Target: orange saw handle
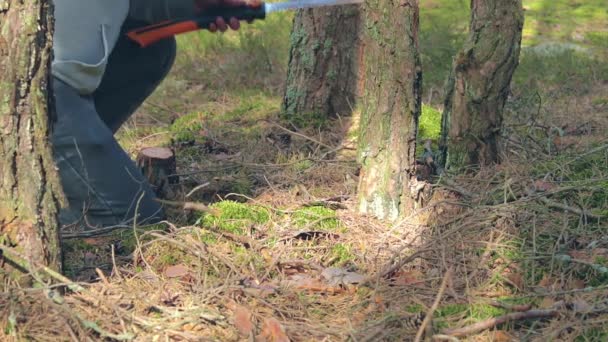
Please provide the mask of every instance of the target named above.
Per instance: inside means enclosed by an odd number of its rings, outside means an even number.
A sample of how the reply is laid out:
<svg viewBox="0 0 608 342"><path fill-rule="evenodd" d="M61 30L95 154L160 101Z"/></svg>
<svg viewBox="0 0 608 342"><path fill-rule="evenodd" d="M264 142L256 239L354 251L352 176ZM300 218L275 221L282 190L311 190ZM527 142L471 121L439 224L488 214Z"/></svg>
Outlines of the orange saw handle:
<svg viewBox="0 0 608 342"><path fill-rule="evenodd" d="M216 22L217 18L221 17L227 22L233 17L242 20L252 21L256 19L265 19L266 15L265 6L263 5L253 8L249 6L241 6L235 7L214 9L206 11L203 15L179 20L171 20L133 30L127 33L128 37L137 43L142 47L148 46L160 40L174 36L178 34L189 32L202 29L209 29L210 25Z"/></svg>

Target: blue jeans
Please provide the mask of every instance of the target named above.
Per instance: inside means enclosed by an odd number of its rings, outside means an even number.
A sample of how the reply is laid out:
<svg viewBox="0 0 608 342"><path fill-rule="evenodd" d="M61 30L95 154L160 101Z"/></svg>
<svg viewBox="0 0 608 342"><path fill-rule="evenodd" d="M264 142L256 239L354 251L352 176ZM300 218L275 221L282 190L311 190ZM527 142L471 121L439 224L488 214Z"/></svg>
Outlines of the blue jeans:
<svg viewBox="0 0 608 342"><path fill-rule="evenodd" d="M134 163L114 138L114 134L156 88L171 69L176 55L176 44L174 39L167 39L146 48L141 48L122 35L109 57L108 65L101 84L93 94L84 96L59 79L53 78L52 85L56 114L52 124L52 141L54 157L68 205L60 210L59 219L62 226L77 226L79 230L97 228L130 223L136 218L139 223L152 223L164 219L162 207L155 199L155 194ZM123 27L123 31L145 24L127 21Z"/></svg>

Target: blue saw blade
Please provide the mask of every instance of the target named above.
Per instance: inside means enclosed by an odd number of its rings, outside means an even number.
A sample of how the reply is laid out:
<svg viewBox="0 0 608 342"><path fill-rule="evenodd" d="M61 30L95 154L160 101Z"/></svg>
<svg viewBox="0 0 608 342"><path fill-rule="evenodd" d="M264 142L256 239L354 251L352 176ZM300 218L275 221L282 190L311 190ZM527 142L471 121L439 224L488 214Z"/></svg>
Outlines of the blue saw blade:
<svg viewBox="0 0 608 342"><path fill-rule="evenodd" d="M269 3L265 3L265 10L266 14L279 11L293 10L311 8L330 6L346 5L351 4L358 4L363 3L364 0L296 0L292 1Z"/></svg>

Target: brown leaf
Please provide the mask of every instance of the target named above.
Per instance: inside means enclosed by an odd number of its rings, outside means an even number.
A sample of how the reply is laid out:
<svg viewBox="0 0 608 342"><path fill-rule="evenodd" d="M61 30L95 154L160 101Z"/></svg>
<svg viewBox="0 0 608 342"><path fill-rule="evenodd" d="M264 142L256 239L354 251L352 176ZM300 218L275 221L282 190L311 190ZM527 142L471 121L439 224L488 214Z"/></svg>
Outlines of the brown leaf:
<svg viewBox="0 0 608 342"><path fill-rule="evenodd" d="M236 304L233 309L235 317L234 318L234 324L237 329L242 335L246 336L250 336L254 330L254 326L252 322L252 314L248 309L243 306Z"/></svg>
<svg viewBox="0 0 608 342"><path fill-rule="evenodd" d="M522 290L524 287L524 279L522 275L518 273L509 273L511 274L507 274L506 278L508 279L511 284L519 290Z"/></svg>
<svg viewBox="0 0 608 342"><path fill-rule="evenodd" d="M493 332L492 342L509 342L518 341L517 339L505 331L499 330Z"/></svg>
<svg viewBox="0 0 608 342"><path fill-rule="evenodd" d="M291 342L280 322L274 318L269 318L264 320L263 327L261 333L257 336L256 340L263 342Z"/></svg>
<svg viewBox="0 0 608 342"><path fill-rule="evenodd" d="M558 286L558 280L554 278L547 274L546 273L540 281L539 280L538 286L547 290L548 291L556 290Z"/></svg>
<svg viewBox="0 0 608 342"><path fill-rule="evenodd" d="M189 273L189 269L185 265L181 264L178 265L170 266L165 269L165 276L169 278L177 278L182 277L188 274Z"/></svg>
<svg viewBox="0 0 608 342"><path fill-rule="evenodd" d="M571 289L582 289L586 287L586 284L584 280L578 279L571 279L568 283L568 288Z"/></svg>
<svg viewBox="0 0 608 342"><path fill-rule="evenodd" d="M558 186L553 183L541 180L536 180L534 183L534 187L536 191L543 192L551 191L552 190L556 188Z"/></svg>
<svg viewBox="0 0 608 342"><path fill-rule="evenodd" d="M552 308L555 306L556 302L553 298L549 297L544 297L539 306L541 307L539 308L546 309Z"/></svg>
<svg viewBox="0 0 608 342"><path fill-rule="evenodd" d="M424 283L423 279L422 281L423 276L422 272L418 270L410 270L406 271L401 271L395 274L392 280L394 285L404 286L415 285L419 285Z"/></svg>
<svg viewBox="0 0 608 342"><path fill-rule="evenodd" d="M304 274L295 274L290 277L284 284L299 290L305 290L309 291L318 292L335 293L344 292L344 290L338 286L331 286L317 279Z"/></svg>

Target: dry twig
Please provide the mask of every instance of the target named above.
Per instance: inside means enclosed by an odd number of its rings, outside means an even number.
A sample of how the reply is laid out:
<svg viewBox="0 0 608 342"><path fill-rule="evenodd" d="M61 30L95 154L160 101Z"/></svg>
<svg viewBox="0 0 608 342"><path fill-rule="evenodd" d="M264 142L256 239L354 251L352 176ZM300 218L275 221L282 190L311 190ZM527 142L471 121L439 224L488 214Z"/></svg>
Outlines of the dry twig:
<svg viewBox="0 0 608 342"><path fill-rule="evenodd" d="M488 319L465 327L453 329L447 329L443 331L443 334L457 337L463 337L489 329L508 322L520 320L555 317L559 313L555 310L528 310L530 311L512 313L497 317Z"/></svg>
<svg viewBox="0 0 608 342"><path fill-rule="evenodd" d="M442 281L437 295L433 304L426 314L424 319L415 337L415 342L419 342L427 327L431 323L432 319L434 313L437 309L439 305L445 291L447 287L448 281L452 275L452 269L450 268L445 274Z"/></svg>

